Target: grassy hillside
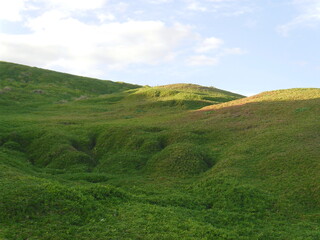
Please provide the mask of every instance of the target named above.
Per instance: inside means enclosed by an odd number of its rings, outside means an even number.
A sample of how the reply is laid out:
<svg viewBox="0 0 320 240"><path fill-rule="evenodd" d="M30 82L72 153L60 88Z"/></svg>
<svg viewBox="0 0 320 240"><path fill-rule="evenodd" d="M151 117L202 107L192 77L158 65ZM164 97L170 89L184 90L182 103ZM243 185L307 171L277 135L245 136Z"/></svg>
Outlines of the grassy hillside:
<svg viewBox="0 0 320 240"><path fill-rule="evenodd" d="M319 119L320 89L291 89L263 93L249 98L217 89L188 84L178 84L156 87L144 87L89 79L7 63L0 63L1 74L0 117L0 239L236 239L320 239L320 175L319 148L320 136ZM34 72L31 79L39 79L24 86L19 71ZM48 93L34 94L33 89L40 89ZM24 95L25 101L19 100Z"/></svg>
<svg viewBox="0 0 320 240"><path fill-rule="evenodd" d="M65 103L72 100L83 99L93 96L97 96L103 94L108 94L136 88L141 86L122 83L117 83L110 81L105 81L56 72L37 68L0 61L0 89L1 99L0 106L13 105L32 105L36 106L40 103Z"/></svg>

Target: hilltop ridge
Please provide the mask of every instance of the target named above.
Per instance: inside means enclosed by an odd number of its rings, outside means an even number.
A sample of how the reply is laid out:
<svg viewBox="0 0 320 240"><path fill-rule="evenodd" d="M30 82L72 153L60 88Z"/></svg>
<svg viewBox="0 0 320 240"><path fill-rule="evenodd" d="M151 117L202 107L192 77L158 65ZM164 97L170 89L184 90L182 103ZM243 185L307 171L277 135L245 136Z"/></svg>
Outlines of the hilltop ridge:
<svg viewBox="0 0 320 240"><path fill-rule="evenodd" d="M103 98L108 99L122 99L125 104L131 105L137 102L144 102L151 107L164 106L177 106L194 109L205 106L237 99L243 96L211 87L204 87L197 85L185 84L181 84L153 87L135 85L133 84L122 83L83 77L47 70L16 64L4 62L0 62L0 105L4 106L17 104L29 106L39 106L39 104L66 103L81 100L92 99L99 98L95 101L103 101Z"/></svg>
<svg viewBox="0 0 320 240"><path fill-rule="evenodd" d="M243 105L245 104L257 102L268 102L268 101L272 102L291 101L299 101L315 99L320 98L320 93L319 88L294 88L290 89L286 89L270 91L265 92L252 96L244 98L242 98L232 102L227 102L222 104L203 107L200 111L207 111L215 109L218 109L231 106Z"/></svg>

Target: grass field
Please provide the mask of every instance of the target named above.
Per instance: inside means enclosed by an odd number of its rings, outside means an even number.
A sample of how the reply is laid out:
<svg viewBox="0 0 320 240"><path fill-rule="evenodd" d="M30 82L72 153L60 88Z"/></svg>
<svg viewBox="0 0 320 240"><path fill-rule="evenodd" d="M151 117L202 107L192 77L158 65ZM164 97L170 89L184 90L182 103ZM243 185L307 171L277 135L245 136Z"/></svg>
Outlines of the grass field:
<svg viewBox="0 0 320 240"><path fill-rule="evenodd" d="M248 97L214 88L188 84L181 84L153 87L97 80L4 62L0 63L0 240L99 239L250 239L316 240L320 237L320 89L292 89L267 92Z"/></svg>

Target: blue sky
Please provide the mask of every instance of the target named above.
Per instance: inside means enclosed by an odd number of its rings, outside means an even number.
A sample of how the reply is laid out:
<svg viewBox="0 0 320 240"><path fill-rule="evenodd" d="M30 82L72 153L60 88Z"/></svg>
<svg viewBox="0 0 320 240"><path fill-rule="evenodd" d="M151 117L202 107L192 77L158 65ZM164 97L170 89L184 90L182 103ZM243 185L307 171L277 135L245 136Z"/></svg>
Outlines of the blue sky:
<svg viewBox="0 0 320 240"><path fill-rule="evenodd" d="M13 62L86 76L153 86L174 83L192 83L215 87L248 95L270 90L299 87L320 87L320 0L145 0L125 1L103 0L0 0L0 60Z"/></svg>

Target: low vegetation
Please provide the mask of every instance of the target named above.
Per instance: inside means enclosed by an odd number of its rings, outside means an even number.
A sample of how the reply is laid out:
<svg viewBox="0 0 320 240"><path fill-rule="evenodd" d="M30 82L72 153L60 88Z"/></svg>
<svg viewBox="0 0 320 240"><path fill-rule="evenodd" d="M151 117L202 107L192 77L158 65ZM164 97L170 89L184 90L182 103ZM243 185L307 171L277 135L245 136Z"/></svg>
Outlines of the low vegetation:
<svg viewBox="0 0 320 240"><path fill-rule="evenodd" d="M320 138L319 118L320 114L320 89L294 89L266 92L249 98L214 88L188 84L178 84L156 87L140 86L86 78L4 62L0 63L0 239L39 239L43 240L60 239L246 239L308 239L313 240L320 239L320 150L319 146Z"/></svg>

